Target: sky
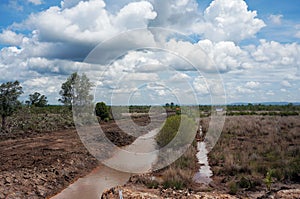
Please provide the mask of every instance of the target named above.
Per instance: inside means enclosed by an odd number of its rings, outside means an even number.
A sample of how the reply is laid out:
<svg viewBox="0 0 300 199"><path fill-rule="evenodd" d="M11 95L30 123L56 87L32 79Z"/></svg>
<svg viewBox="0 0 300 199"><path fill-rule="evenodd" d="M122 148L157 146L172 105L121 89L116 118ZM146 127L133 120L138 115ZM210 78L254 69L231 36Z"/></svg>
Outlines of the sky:
<svg viewBox="0 0 300 199"><path fill-rule="evenodd" d="M95 86L91 91L97 101L104 101L109 104L164 104L172 101L179 104L202 104L248 102L300 102L300 1L290 0L281 1L267 0L179 0L168 1L154 0L85 0L1 0L0 5L0 83L18 80L23 87L24 93L20 99L25 101L29 95L37 91L47 96L50 104L58 104L60 86L72 72L85 73Z"/></svg>

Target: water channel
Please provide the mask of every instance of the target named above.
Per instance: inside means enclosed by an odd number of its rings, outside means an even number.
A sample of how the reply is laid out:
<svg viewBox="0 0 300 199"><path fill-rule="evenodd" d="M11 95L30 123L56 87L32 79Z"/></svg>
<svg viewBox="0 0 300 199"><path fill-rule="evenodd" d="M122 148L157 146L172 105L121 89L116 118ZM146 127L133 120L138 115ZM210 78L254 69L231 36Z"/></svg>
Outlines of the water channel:
<svg viewBox="0 0 300 199"><path fill-rule="evenodd" d="M129 172L123 172L115 170L104 165L100 165L89 174L84 177L79 179L51 199L80 199L84 198L94 199L99 199L104 191L116 186L125 184L133 173ZM148 133L138 138L130 145L125 147L124 150L119 151L111 158L107 160L106 164L120 164L124 166L124 170L128 169L128 171L133 169L139 173L143 173L151 171L151 165L157 160L157 153L148 153L149 152L155 151L157 145L154 138L158 132L158 129L154 129ZM194 182L207 184L211 182L212 172L208 163L208 158L207 156L208 152L206 148L205 142L198 142L197 147L198 151L197 156L200 167L199 171L194 175ZM202 128L200 125L200 135L202 135ZM144 152L149 154L148 156L144 156Z"/></svg>
<svg viewBox="0 0 300 199"><path fill-rule="evenodd" d="M201 142L197 142L197 148L198 152L196 156L197 156L198 162L200 164L200 168L198 172L196 173L194 177L194 181L198 183L208 184L212 181L211 177L213 174L209 165L208 158L207 153L208 155L208 152L206 148L206 143L203 141L199 141ZM200 136L203 136L203 132L202 127L200 124L199 130Z"/></svg>
<svg viewBox="0 0 300 199"><path fill-rule="evenodd" d="M69 186L64 190L60 193L51 198L54 199L80 199L84 198L93 199L99 199L104 191L116 186L125 184L128 180L132 174L131 172L122 172L111 168L104 165L101 165L95 169L89 174L84 177L79 179ZM138 138L130 145L123 148L125 150L120 150L109 159L105 163L109 165L117 165L117 167L122 166L124 171L129 171L133 170L137 173L145 173L150 171L152 165L157 159L158 152L154 152L157 146L155 139L156 134L158 133L159 129L154 129L148 133Z"/></svg>

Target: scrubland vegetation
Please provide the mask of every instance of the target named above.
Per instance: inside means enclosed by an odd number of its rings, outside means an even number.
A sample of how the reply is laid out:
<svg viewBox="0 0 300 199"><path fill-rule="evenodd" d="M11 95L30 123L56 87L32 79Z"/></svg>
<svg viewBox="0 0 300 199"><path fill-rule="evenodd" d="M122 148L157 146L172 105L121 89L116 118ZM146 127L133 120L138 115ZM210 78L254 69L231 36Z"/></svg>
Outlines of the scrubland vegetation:
<svg viewBox="0 0 300 199"><path fill-rule="evenodd" d="M138 176L136 183L140 183L144 185L149 188L156 188L160 187L164 189L170 188L175 190L186 189L191 189L194 184L193 178L199 167L196 156L197 150L195 144L191 145L182 156L170 165L167 167L156 171L151 174L155 176L155 178L150 178L144 175Z"/></svg>
<svg viewBox="0 0 300 199"><path fill-rule="evenodd" d="M251 190L255 190L264 187L272 186L271 184L281 183L285 184L294 183L300 183L300 120L300 116L290 116L286 117L274 116L232 116L227 118L220 138L213 149L209 154L209 162L212 167L215 178L224 186L228 188L230 193L236 194L240 191ZM208 125L208 119L205 124Z"/></svg>
<svg viewBox="0 0 300 199"><path fill-rule="evenodd" d="M228 107L231 111L235 110L235 116L227 116L221 136L211 152L208 154L209 158L209 163L213 172L213 188L222 191L226 190L227 193L242 195L247 192L280 190L283 186L287 188L292 185L300 183L300 127L299 106L289 105L279 106L251 105L237 107ZM141 180L148 187L157 187L181 189L198 189L192 179L197 167L196 150L195 144L193 144L182 157L166 168L158 171L153 174L158 179L141 178ZM160 146L165 146L174 136L174 131L178 130L179 116L171 116L167 120L160 133L157 137L157 141ZM204 133L208 130L210 117L201 117ZM249 115L241 114L245 111L249 111L251 108L255 111L262 111L267 114L260 112ZM272 113L276 110L276 114Z"/></svg>
<svg viewBox="0 0 300 199"><path fill-rule="evenodd" d="M171 146L175 154L177 151L175 150L180 150L180 146L190 144L190 141L193 141L193 144L185 151L183 155L169 166L158 171L159 174L162 181L160 183L163 188L173 188L178 189L189 188L193 183L193 177L198 167L197 165L196 152L197 154L196 143L193 135L189 135L188 133L193 134L197 130L196 122L184 115L182 116L178 115L174 115L167 118L162 128L156 137L156 140L159 146L162 147L166 146L169 142L173 140L175 136L179 138L180 143L174 142L174 146ZM159 154L159 162L167 158L163 154ZM193 136L191 140L190 137Z"/></svg>
<svg viewBox="0 0 300 199"><path fill-rule="evenodd" d="M300 111L300 106L298 105L294 105L290 103L286 105L272 105L254 104L256 105L251 104L245 105L230 105L226 107L227 111L226 115L230 116L239 115L258 115L267 116L265 115L274 116L292 116L299 115Z"/></svg>
<svg viewBox="0 0 300 199"><path fill-rule="evenodd" d="M248 191L254 191L265 190L269 191L280 189L281 185L289 186L293 184L300 184L300 106L291 104L283 105L275 105L250 104L246 105L228 105L222 114L226 114L226 120L220 139L209 154L209 163L213 172L213 185L206 190L217 189L233 194L242 194ZM55 106L47 105L47 97L36 92L28 96L29 100L22 104L17 98L24 92L18 82L9 82L1 85L0 96L0 109L2 125L0 136L1 141L12 139L20 140L30 137L44 135L56 131L75 127L72 114L71 103L78 105L92 102L92 98L87 91L92 85L84 75L72 74L62 86L60 102L65 106ZM197 125L189 116L200 118L205 135L208 128L211 113L218 110L214 107L202 105L198 106L186 106L180 107L172 103L166 103L163 107L166 111L167 118L156 138L158 146L162 148L170 143L176 135L179 139L172 144L174 153L178 152L176 147L183 143L187 144L192 142L192 144L180 158L167 167L154 172L153 174L156 178L139 177L138 181L150 188L164 188L197 190L193 177L199 167L196 156L197 151L195 139L187 133L196 131ZM115 122L116 119L132 119L137 125L145 127L152 122L149 113L151 106L109 107L103 101L95 105L95 113L103 127L105 135L118 146L130 145L137 138L121 131ZM78 99L73 96L73 91L86 97ZM76 83L77 78L87 87L82 88ZM152 129L145 128L140 132L141 136ZM158 155L159 162L166 160L163 154ZM138 132L132 126L129 131ZM121 115L129 112L130 117ZM199 112L195 111L195 107L199 108ZM55 152L56 149L46 149ZM118 110L113 114L112 109ZM48 164L45 162L41 169ZM95 166L95 161L90 167ZM58 156L62 154L52 153ZM73 136L74 140L79 138ZM41 157L45 154L39 154Z"/></svg>
<svg viewBox="0 0 300 199"><path fill-rule="evenodd" d="M23 106L15 112L14 112L12 116L7 118L6 130L1 132L1 138L13 138L19 136L25 137L30 135L35 134L60 130L74 128L74 124L72 116L72 111L68 107L60 106L49 106L41 107L27 106Z"/></svg>

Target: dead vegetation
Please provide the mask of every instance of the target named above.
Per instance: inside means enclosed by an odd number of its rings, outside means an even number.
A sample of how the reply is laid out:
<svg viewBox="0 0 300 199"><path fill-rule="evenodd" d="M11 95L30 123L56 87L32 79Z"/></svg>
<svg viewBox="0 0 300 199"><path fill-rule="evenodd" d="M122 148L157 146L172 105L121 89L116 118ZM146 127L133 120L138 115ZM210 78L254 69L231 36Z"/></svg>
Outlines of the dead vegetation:
<svg viewBox="0 0 300 199"><path fill-rule="evenodd" d="M268 171L271 173L271 189L273 184L280 183L285 184L300 183L300 116L294 116L283 117L277 116L233 116L227 118L220 138L213 149L209 154L209 159L214 175L214 180L219 182L222 185L227 188L229 193L235 194L244 191L253 191L259 189L266 189L267 185L266 180ZM206 127L208 124L208 120L206 120Z"/></svg>

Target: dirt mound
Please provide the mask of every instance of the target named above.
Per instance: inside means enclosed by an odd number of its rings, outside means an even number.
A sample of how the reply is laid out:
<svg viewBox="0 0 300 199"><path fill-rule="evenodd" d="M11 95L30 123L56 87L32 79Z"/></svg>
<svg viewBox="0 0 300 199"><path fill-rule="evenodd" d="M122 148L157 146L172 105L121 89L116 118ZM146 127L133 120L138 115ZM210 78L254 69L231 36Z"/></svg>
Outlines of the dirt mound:
<svg viewBox="0 0 300 199"><path fill-rule="evenodd" d="M116 187L109 190L102 195L102 199L119 199L121 193L123 197L123 198L130 199L139 199L137 198L151 199L155 198L160 199L171 198L192 199L207 199L211 198L218 199L236 199L236 197L228 194L219 193L211 192L201 192L193 193L188 190L182 190L164 189L160 188L156 189L148 189L144 187L135 185L134 186L130 186Z"/></svg>

